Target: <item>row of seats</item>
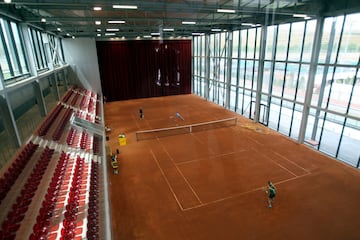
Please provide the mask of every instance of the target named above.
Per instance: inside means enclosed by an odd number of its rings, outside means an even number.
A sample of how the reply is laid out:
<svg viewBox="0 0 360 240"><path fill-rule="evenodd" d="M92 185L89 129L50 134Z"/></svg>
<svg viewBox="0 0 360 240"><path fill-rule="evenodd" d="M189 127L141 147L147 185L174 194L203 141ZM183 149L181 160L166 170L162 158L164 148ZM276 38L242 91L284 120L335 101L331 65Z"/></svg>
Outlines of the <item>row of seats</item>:
<svg viewBox="0 0 360 240"><path fill-rule="evenodd" d="M68 103L67 102L70 98L72 96L73 90L72 92L73 88L72 88L71 90L66 93L62 100L64 103Z"/></svg>
<svg viewBox="0 0 360 240"><path fill-rule="evenodd" d="M69 161L70 155L62 152L56 167L52 178L46 193L45 198L42 203L42 206L36 219L36 223L33 227L33 231L30 236L30 240L46 239L49 229L50 222L55 208L56 207L56 203L61 187L63 181L67 170L67 166Z"/></svg>
<svg viewBox="0 0 360 240"><path fill-rule="evenodd" d="M23 149L9 168L5 171L4 176L0 178L0 204L7 194L23 170L38 147L40 145L36 144L34 144L31 140Z"/></svg>
<svg viewBox="0 0 360 240"><path fill-rule="evenodd" d="M98 191L99 183L99 165L98 163L93 161L92 164L90 179L89 204L88 202L87 232L86 234L88 240L98 240L99 238L99 206L99 189Z"/></svg>
<svg viewBox="0 0 360 240"><path fill-rule="evenodd" d="M80 142L80 148L83 149L88 149L89 147L89 134L85 131L83 131L82 134Z"/></svg>
<svg viewBox="0 0 360 240"><path fill-rule="evenodd" d="M82 185L82 180L84 168L84 159L78 156L76 162L75 169L73 175L68 201L66 206L66 210L64 214L63 227L61 230L61 239L74 239L75 235L76 221L79 209L80 201L80 192Z"/></svg>
<svg viewBox="0 0 360 240"><path fill-rule="evenodd" d="M41 125L39 129L38 130L38 135L41 136L45 136L49 130L52 124L56 119L60 113L63 108L63 106L62 104L58 104L55 108L45 120Z"/></svg>
<svg viewBox="0 0 360 240"><path fill-rule="evenodd" d="M68 108L65 113L61 119L61 120L54 132L52 138L54 141L58 141L61 137L66 125L69 121L72 113L73 111L69 108Z"/></svg>
<svg viewBox="0 0 360 240"><path fill-rule="evenodd" d="M95 136L93 138L93 154L99 155L101 154L100 147L100 141L101 141L99 137Z"/></svg>
<svg viewBox="0 0 360 240"><path fill-rule="evenodd" d="M77 130L73 128L72 127L68 133L68 135L66 141L69 146L73 146L74 142L77 132Z"/></svg>
<svg viewBox="0 0 360 240"><path fill-rule="evenodd" d="M55 150L46 147L41 156L30 175L16 200L8 214L6 219L2 224L2 229L0 233L1 239L5 239L10 240L15 239L17 231L20 227L21 222L24 218L29 206L31 203L40 182L47 168L51 158Z"/></svg>

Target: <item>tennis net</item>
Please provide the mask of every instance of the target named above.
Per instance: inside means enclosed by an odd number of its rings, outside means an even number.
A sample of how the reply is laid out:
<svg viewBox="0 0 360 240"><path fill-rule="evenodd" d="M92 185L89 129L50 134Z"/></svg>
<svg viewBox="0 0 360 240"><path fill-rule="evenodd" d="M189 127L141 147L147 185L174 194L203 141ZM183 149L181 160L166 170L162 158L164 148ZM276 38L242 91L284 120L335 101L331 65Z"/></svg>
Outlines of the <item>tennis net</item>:
<svg viewBox="0 0 360 240"><path fill-rule="evenodd" d="M237 124L237 119L235 116L234 118L230 118L219 120L213 121L194 124L165 128L152 129L150 130L138 131L135 133L137 142L138 141L164 137L182 134L186 134L194 132L205 131L220 128L234 126Z"/></svg>

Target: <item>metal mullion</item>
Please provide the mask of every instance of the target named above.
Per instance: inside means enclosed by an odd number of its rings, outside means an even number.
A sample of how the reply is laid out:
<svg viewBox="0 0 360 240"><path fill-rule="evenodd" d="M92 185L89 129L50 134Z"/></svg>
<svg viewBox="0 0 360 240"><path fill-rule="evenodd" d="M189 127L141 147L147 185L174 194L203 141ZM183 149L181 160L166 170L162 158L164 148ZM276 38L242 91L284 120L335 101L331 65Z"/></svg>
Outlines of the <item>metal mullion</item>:
<svg viewBox="0 0 360 240"><path fill-rule="evenodd" d="M343 34L344 27L346 19L346 17L345 15L342 25L340 35L339 43L337 49L335 61L335 65L338 61L338 57L341 45ZM333 84L334 80L334 76L336 71L336 67L334 67L333 70L330 86L328 98L325 109L328 110L328 108L332 91ZM325 111L322 125L320 133L319 141L319 145L317 147L319 150L321 142L324 129L324 127L327 115L327 111ZM341 143L342 142L339 142L339 146Z"/></svg>
<svg viewBox="0 0 360 240"><path fill-rule="evenodd" d="M24 61L26 69L27 74L30 70L29 69L29 64L27 56L26 58L27 52L24 45L25 40L23 35L23 31L21 31L21 29L19 25L17 23L16 27L17 25L17 29L18 31L19 37L21 44L21 49L24 55L25 55L24 57ZM21 68L22 70L22 65Z"/></svg>
<svg viewBox="0 0 360 240"><path fill-rule="evenodd" d="M237 72L236 89L236 97L235 108L235 112L237 112L238 106L238 101L239 87L240 67L240 62L241 46L241 33L242 32L238 31L239 32L238 47L238 57L237 62L238 60L237 68Z"/></svg>
<svg viewBox="0 0 360 240"><path fill-rule="evenodd" d="M3 48L5 52L5 54L7 61L10 73L12 77L14 76L14 72L10 57L8 46L7 46L5 38L5 33L2 31L0 31L1 40L3 45ZM4 25L8 25L8 21L4 20L3 19L4 26L2 27L6 28L8 27Z"/></svg>
<svg viewBox="0 0 360 240"><path fill-rule="evenodd" d="M276 25L276 28L274 32L273 45L272 57L271 62L271 69L269 82L268 97L267 105L269 110L270 110L270 106L272 97L273 81L274 77L275 61L277 49L278 30L279 25ZM267 110L267 114L266 119L270 119L269 118L270 111L268 111Z"/></svg>
<svg viewBox="0 0 360 240"><path fill-rule="evenodd" d="M302 41L302 45L300 55L300 59L297 77L297 82L296 82L294 104L293 103L292 113L290 125L290 129L289 136L291 136L292 128L293 121L295 108L297 99L298 88L299 84L300 73L302 65L303 59L304 46L306 33L307 29L307 25L308 21L305 21L304 32L303 31Z"/></svg>
<svg viewBox="0 0 360 240"><path fill-rule="evenodd" d="M34 53L37 65L37 69L35 70L39 70L40 68L39 56L38 51L39 51L37 47L38 43L37 44L38 40L37 38L36 31L34 29L30 29L30 33L31 37L34 50Z"/></svg>
<svg viewBox="0 0 360 240"><path fill-rule="evenodd" d="M42 63L43 68L48 67L47 65L47 61L46 52L44 46L44 42L43 37L41 32L39 32L40 40L40 44L41 42L40 46L41 58L43 65Z"/></svg>
<svg viewBox="0 0 360 240"><path fill-rule="evenodd" d="M357 65L356 70L353 81L352 88L346 111L346 115L348 115L352 99L353 98L354 88L355 87L358 73L360 64L360 57L359 57ZM337 157L339 153L340 147L342 140L344 131L347 121L348 117L345 117L344 123L343 124L341 133L339 142L336 153L336 157Z"/></svg>
<svg viewBox="0 0 360 240"><path fill-rule="evenodd" d="M17 64L19 71L20 74L23 74L21 67L20 58L19 60L19 55L18 51L16 47L15 40L13 34L14 34L11 27L11 23L9 21L8 25L8 29L7 30L9 34L9 44L12 46L9 46L14 52L16 64Z"/></svg>
<svg viewBox="0 0 360 240"><path fill-rule="evenodd" d="M202 67L201 69L202 64L201 64L203 59L202 58L202 46L201 44L202 40L200 36L197 40L198 54L199 57L198 66L199 77L197 81L197 88L198 94L200 94L201 97L201 75Z"/></svg>
<svg viewBox="0 0 360 240"><path fill-rule="evenodd" d="M253 60L252 78L251 83L251 88L252 90L250 96L252 102L253 96L254 86L254 82L255 66L255 62L256 62L255 60L256 54L257 40L258 28L256 28L255 33L255 41L254 45ZM250 117L251 115L252 110L250 113Z"/></svg>
<svg viewBox="0 0 360 240"><path fill-rule="evenodd" d="M284 95L285 84L287 71L287 63L289 52L291 37L292 28L292 24L290 24L289 32L288 37L288 41L286 54L285 63L284 75L283 80L282 89L280 101L280 107L277 126L277 131L279 131L281 118L282 108L283 101ZM288 136L290 136L289 134Z"/></svg>
<svg viewBox="0 0 360 240"><path fill-rule="evenodd" d="M248 44L248 29L244 30L246 31L245 50L245 56L244 61L245 59L244 69L243 86L244 91L243 94L243 100L242 115L244 114L244 108L245 92L246 80L247 64L247 58L248 46L247 48ZM251 104L250 106L250 113L251 111ZM249 117L250 119L250 114Z"/></svg>

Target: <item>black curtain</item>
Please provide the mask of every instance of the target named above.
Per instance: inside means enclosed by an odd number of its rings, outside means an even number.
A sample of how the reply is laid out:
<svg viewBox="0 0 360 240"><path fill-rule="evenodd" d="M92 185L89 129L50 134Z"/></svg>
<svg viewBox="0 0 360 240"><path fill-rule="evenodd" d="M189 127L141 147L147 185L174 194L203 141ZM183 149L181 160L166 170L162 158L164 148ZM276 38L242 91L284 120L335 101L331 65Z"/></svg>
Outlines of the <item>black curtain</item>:
<svg viewBox="0 0 360 240"><path fill-rule="evenodd" d="M102 89L107 101L115 101L129 99L152 97L191 93L191 40L171 40L165 41L136 40L132 41L96 41Z"/></svg>

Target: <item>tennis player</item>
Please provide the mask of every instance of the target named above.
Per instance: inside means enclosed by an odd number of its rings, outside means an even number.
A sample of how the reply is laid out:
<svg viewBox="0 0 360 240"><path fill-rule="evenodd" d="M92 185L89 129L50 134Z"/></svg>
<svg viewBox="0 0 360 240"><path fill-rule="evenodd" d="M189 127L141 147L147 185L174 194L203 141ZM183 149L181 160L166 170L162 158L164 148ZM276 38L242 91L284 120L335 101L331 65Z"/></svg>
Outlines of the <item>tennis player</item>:
<svg viewBox="0 0 360 240"><path fill-rule="evenodd" d="M272 206L274 199L276 195L276 188L272 182L270 181L268 181L268 184L266 192L268 195L268 207L271 208L272 208Z"/></svg>

